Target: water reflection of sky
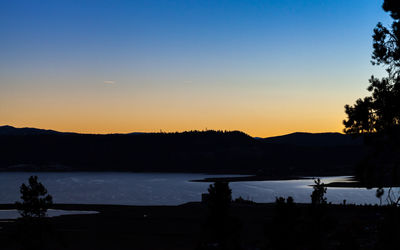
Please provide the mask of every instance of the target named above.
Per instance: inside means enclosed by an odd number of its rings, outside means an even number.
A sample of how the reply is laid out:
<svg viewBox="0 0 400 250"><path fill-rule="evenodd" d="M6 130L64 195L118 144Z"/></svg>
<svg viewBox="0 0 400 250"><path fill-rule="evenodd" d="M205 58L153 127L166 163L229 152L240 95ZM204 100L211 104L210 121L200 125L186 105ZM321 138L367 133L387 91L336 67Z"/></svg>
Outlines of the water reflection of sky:
<svg viewBox="0 0 400 250"><path fill-rule="evenodd" d="M37 173L15 172L13 173L0 173L0 203L13 203L20 199L19 187L23 182L27 182L29 176L35 174L39 176L39 180L45 185L56 203L104 204L145 205L175 205L193 201L200 201L202 193L206 193L210 183L190 182L190 180L208 178L214 175L193 174L137 173L128 173L106 172L95 173L81 172L49 173ZM276 181L234 182L230 184L235 199L240 196L258 202L274 202L276 197L282 196L286 197L292 196L296 202L309 203L312 190L313 179L311 179ZM355 203L359 204L370 203L374 204L380 202L375 196L375 189L371 190L356 188L333 188L329 187L327 193L328 202L341 203L345 200L349 203ZM320 180L325 183L339 181L338 177L324 177Z"/></svg>
<svg viewBox="0 0 400 250"><path fill-rule="evenodd" d="M243 198L247 198L257 202L274 202L276 197L284 196L285 197L292 196L296 202L307 203L311 201L312 186L314 183L313 177L308 179L280 181L269 181L249 182L231 183L230 185L235 196L242 196ZM347 203L366 204L375 204L379 202L375 195L375 189L368 190L363 188L336 188L328 187L326 195L328 202L337 203L342 203L345 199ZM351 181L349 176L345 176L343 177L321 177L321 182L326 183L342 181Z"/></svg>
<svg viewBox="0 0 400 250"><path fill-rule="evenodd" d="M49 217L53 217L57 216L66 215L87 214L95 214L99 212L93 211L83 211L65 210L61 210L49 209L47 212L47 216ZM20 216L19 212L17 210L13 209L8 209L10 210L0 210L0 220L15 219L19 218Z"/></svg>

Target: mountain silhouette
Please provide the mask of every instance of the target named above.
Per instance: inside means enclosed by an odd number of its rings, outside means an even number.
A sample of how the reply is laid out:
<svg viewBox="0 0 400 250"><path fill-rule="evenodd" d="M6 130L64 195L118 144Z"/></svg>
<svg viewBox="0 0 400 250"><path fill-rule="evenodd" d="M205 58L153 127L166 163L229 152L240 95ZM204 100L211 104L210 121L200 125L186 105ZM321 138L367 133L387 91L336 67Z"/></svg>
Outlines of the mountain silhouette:
<svg viewBox="0 0 400 250"><path fill-rule="evenodd" d="M27 128L29 127L21 128L17 128L7 125L3 126L0 126L0 135L36 135L55 134L74 134L72 133L64 133L52 130L41 129L33 128Z"/></svg>
<svg viewBox="0 0 400 250"><path fill-rule="evenodd" d="M310 133L298 132L285 135L266 138L260 138L258 139L268 143L284 144L300 146L315 146L319 147L328 146L359 146L363 145L363 141L362 137L355 138L350 135L343 134L339 133Z"/></svg>
<svg viewBox="0 0 400 250"><path fill-rule="evenodd" d="M366 153L365 147L356 140L354 142L350 137L335 133L319 134L313 134L297 133L285 136L262 139L256 139L240 131L194 131L170 133L139 133L99 135L93 134L64 133L51 130L43 130L31 128L14 128L10 126L2 126L0 130L0 152L4 153L0 160L0 170L7 171L25 170L30 171L34 170L53 171L59 170L80 171L105 171L178 172L232 173L259 174L272 176L293 175L348 175L353 173L353 167Z"/></svg>
<svg viewBox="0 0 400 250"><path fill-rule="evenodd" d="M283 144L301 146L333 146L356 145L363 145L362 137L354 138L349 135L338 133L314 133L297 132L289 134L278 136L264 138L258 137L253 138L268 143ZM66 135L71 134L77 134L79 133L65 132L61 132L52 130L33 128L16 128L12 126L6 125L4 126L0 126L0 135L37 135L56 134L60 135L62 134ZM155 133L132 132L130 133L119 133L107 134L110 135L132 135L151 134Z"/></svg>

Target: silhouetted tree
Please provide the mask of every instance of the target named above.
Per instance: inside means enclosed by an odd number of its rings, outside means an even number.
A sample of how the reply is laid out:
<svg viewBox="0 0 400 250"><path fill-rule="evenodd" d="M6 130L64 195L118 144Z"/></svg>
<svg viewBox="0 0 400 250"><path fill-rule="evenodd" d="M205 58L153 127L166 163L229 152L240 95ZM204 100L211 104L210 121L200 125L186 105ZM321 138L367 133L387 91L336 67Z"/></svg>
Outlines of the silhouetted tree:
<svg viewBox="0 0 400 250"><path fill-rule="evenodd" d="M365 140L371 147L372 152L367 160L358 166L357 171L357 177L368 186L381 186L383 182L395 184L400 182L400 173L399 169L400 165L399 149L400 133L400 13L399 0L385 0L383 4L383 9L390 14L394 20L390 27L385 27L382 23L378 23L374 30L373 39L373 44L372 65L384 65L389 76L379 79L371 75L369 82L370 84L367 89L372 94L362 99L358 99L353 106L345 105L345 112L347 115L347 119L343 121L345 127L344 132L348 134L358 135L363 134Z"/></svg>
<svg viewBox="0 0 400 250"><path fill-rule="evenodd" d="M394 20L390 28L385 27L379 22L374 30L373 41L373 46L372 65L385 65L389 76L378 80L373 75L369 81L371 83L367 89L371 92L371 96L357 100L354 106L345 105L345 109L348 119L344 121L345 128L344 131L349 134L355 134L376 132L385 134L393 131L393 129L398 130L400 123L400 30L400 10L398 0L384 0L383 9L390 13Z"/></svg>
<svg viewBox="0 0 400 250"><path fill-rule="evenodd" d="M210 211L211 214L216 216L223 217L227 215L232 199L232 195L231 197L232 192L229 186L228 182L215 182L214 184L210 185L208 189L209 193L209 197L208 204Z"/></svg>
<svg viewBox="0 0 400 250"><path fill-rule="evenodd" d="M52 197L47 194L47 190L42 183L38 182L38 176L31 176L29 179L29 185L22 184L20 188L22 202L16 202L16 206L22 217L18 222L19 230L19 236L21 240L22 248L28 250L36 250L43 249L44 245L44 241L43 228L47 232L50 228L48 224L44 220L48 209L52 204Z"/></svg>
<svg viewBox="0 0 400 250"><path fill-rule="evenodd" d="M18 210L23 218L30 217L35 217L40 218L46 216L47 209L53 204L52 200L52 196L47 194L47 190L42 183L38 182L38 176L31 176L29 179L29 185L22 184L20 188L21 198L23 202L16 202L16 206Z"/></svg>
<svg viewBox="0 0 400 250"><path fill-rule="evenodd" d="M204 228L204 237L198 247L198 249L241 249L240 234L242 226L240 220L229 215L229 210L232 200L232 192L229 186L228 182L216 182L208 187L209 192L207 202L209 213Z"/></svg>
<svg viewBox="0 0 400 250"><path fill-rule="evenodd" d="M378 65L383 64L388 66L388 71L398 78L400 63L400 40L399 42L400 34L400 6L399 1L395 0L385 0L382 7L386 12L390 12L391 16L394 20L390 28L385 27L379 22L374 30L373 41L373 47L374 49L372 57L373 61L371 62Z"/></svg>
<svg viewBox="0 0 400 250"><path fill-rule="evenodd" d="M311 195L311 205L308 210L309 214L309 230L308 234L309 236L309 240L308 238L310 249L323 249L324 242L327 240L326 237L329 233L329 229L330 229L332 225L327 212L328 207L327 204L327 199L325 196L327 189L324 184L319 178L314 179L313 191Z"/></svg>
<svg viewBox="0 0 400 250"><path fill-rule="evenodd" d="M276 197L275 206L275 215L272 221L272 225L270 224L265 225L265 230L267 241L267 249L285 250L286 249L299 249L302 244L301 239L302 233L295 227L298 222L298 209L297 209L293 198L289 196L286 200L284 197Z"/></svg>
<svg viewBox="0 0 400 250"><path fill-rule="evenodd" d="M385 27L382 23L378 23L374 30L373 39L373 44L372 65L385 65L388 76L381 79L371 76L369 89L371 96L367 97L363 100L357 100L356 104L351 107L347 105L345 107L348 119L344 121L345 129L346 133L353 134L372 133L372 140L369 139L374 148L373 158L370 158L365 164L361 164L358 173L358 177L365 182L374 182L379 186L381 182L380 178L395 185L399 180L399 166L400 110L400 1L396 0L384 0L383 9L391 15L393 21L390 27ZM393 205L397 205L400 201L399 197L394 197L391 187L388 192L387 201ZM384 192L382 188L378 188L376 195L380 200ZM383 249L389 249L387 244L383 244ZM390 227L385 226L391 232L395 231ZM387 231L383 235L388 236Z"/></svg>
<svg viewBox="0 0 400 250"><path fill-rule="evenodd" d="M382 205L382 197L384 194L384 189L382 188L378 188L376 191L376 196L380 201L380 205Z"/></svg>
<svg viewBox="0 0 400 250"><path fill-rule="evenodd" d="M313 187L313 191L311 195L311 201L313 205L327 204L327 200L324 196L327 190L323 183L322 184L320 180L318 177L315 181L314 179L315 184Z"/></svg>

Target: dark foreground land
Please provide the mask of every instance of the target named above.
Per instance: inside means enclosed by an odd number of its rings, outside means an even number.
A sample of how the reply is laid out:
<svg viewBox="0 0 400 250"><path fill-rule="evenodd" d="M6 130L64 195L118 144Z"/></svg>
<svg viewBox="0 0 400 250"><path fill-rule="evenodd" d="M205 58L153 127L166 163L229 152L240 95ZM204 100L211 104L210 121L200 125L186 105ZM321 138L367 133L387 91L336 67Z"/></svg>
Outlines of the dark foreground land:
<svg viewBox="0 0 400 250"><path fill-rule="evenodd" d="M391 208L374 206L328 205L320 210L305 204L297 204L289 207L285 205L279 207L275 204L233 204L230 209L230 217L222 223L226 224L219 228L220 232L215 232L215 225L207 219L207 207L200 203L189 203L178 206L128 206L106 205L78 205L56 204L54 208L63 209L100 211L100 214L84 215L66 215L47 219L46 225L41 226L43 245L40 249L154 249L308 249L388 249L392 241L396 241L397 229L392 229L389 224L397 219ZM20 249L27 235L21 235L21 226L19 221L0 221L0 249ZM0 209L11 209L14 205L0 205ZM218 248L221 236L226 248Z"/></svg>

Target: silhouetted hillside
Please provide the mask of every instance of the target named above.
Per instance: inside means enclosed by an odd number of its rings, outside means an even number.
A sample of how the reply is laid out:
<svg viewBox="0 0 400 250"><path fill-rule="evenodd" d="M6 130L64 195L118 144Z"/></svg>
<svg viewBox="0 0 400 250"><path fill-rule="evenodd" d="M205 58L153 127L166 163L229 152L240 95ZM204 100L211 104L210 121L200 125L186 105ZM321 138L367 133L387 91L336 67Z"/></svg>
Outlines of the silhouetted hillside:
<svg viewBox="0 0 400 250"><path fill-rule="evenodd" d="M5 125L7 126L0 126L0 135L35 135L62 134L73 134L71 133L64 133L52 130L39 129L35 128L16 128L11 126Z"/></svg>
<svg viewBox="0 0 400 250"><path fill-rule="evenodd" d="M355 138L350 135L343 134L339 133L308 133L299 132L291 134L273 137L265 138L259 138L265 142L272 143L293 145L300 146L316 146L320 147L329 146L361 146L363 143L363 139L360 137Z"/></svg>
<svg viewBox="0 0 400 250"><path fill-rule="evenodd" d="M3 126L0 130L0 149L3 155L0 159L0 167L4 170L59 170L94 171L139 171L184 172L237 173L262 174L271 176L292 175L324 175L349 174L353 173L353 165L359 161L364 154L364 147L357 144L332 144L326 143L321 146L303 146L304 142L287 144L268 141L268 139L258 140L238 131L225 132L221 131L194 131L178 133L142 133L101 135L49 132L34 129L21 132L14 128L6 127L12 133L6 134Z"/></svg>

